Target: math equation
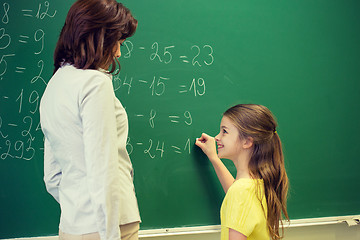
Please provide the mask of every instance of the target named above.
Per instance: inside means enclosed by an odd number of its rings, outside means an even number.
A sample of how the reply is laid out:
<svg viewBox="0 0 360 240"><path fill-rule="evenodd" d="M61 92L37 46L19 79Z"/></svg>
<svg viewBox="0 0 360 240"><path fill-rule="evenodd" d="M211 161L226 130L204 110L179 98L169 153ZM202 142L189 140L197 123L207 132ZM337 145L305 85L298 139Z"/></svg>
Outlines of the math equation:
<svg viewBox="0 0 360 240"><path fill-rule="evenodd" d="M158 40L146 39L141 41L131 38L126 40L121 48L122 55L119 62L127 67L121 68L120 73L113 76L113 85L116 96L120 99L127 112L129 121L129 135L127 141L127 150L130 155L141 154L143 158L150 160L157 159L167 159L170 153L176 156L186 156L191 154L195 137L190 130L197 121L195 114L196 109L181 103L186 100L195 102L202 98L206 97L209 92L209 74L204 74L216 64L216 52L211 43L194 43L180 44L163 42L160 36ZM28 1L26 5L19 6L11 0L1 4L0 9L0 161L42 161L44 137L41 130L39 111L40 100L49 80L52 76L53 64L52 58L56 42L67 13L56 6L57 2L49 1ZM178 137L174 138L169 135L169 129L183 133ZM128 66L127 62L139 62L138 67ZM140 99L141 104L132 103ZM142 66L151 70L144 70ZM172 109L172 105L178 106ZM182 75L183 69L186 74Z"/></svg>

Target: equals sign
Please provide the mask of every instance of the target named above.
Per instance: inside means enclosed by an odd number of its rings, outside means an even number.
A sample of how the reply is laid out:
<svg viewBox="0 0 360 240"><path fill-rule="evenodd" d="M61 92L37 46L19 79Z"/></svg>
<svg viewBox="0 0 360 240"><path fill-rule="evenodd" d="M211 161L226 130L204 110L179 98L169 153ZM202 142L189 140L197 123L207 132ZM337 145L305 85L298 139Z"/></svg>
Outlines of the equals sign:
<svg viewBox="0 0 360 240"><path fill-rule="evenodd" d="M179 119L179 116L170 116L168 117L172 120L169 120L174 123L178 123L180 122L176 119Z"/></svg>
<svg viewBox="0 0 360 240"><path fill-rule="evenodd" d="M178 92L180 93L186 93L188 91L186 87L186 85L181 85L179 86L183 89Z"/></svg>
<svg viewBox="0 0 360 240"><path fill-rule="evenodd" d="M19 42L22 43L27 43L27 41L29 38L29 37L24 35L20 35L20 37Z"/></svg>
<svg viewBox="0 0 360 240"><path fill-rule="evenodd" d="M32 17L34 16L29 13L32 13L32 10L28 10L24 9L20 11L24 12L23 13L23 16L28 17Z"/></svg>
<svg viewBox="0 0 360 240"><path fill-rule="evenodd" d="M189 57L185 56L180 56L180 59L182 59L182 62L187 63L188 63L190 62L186 59Z"/></svg>
<svg viewBox="0 0 360 240"><path fill-rule="evenodd" d="M176 146L171 146L174 150L175 153L177 153L181 154L180 148Z"/></svg>
<svg viewBox="0 0 360 240"><path fill-rule="evenodd" d="M16 68L15 72L20 73L24 73L24 70L26 70L26 68L20 67L16 67Z"/></svg>

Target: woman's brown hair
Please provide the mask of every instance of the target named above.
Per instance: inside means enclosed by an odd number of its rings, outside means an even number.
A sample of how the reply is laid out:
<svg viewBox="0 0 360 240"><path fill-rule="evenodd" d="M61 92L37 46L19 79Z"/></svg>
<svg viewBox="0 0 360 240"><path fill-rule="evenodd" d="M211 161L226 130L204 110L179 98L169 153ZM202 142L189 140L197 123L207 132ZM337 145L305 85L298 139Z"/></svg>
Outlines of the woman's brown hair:
<svg viewBox="0 0 360 240"><path fill-rule="evenodd" d="M276 130L277 124L275 119L269 109L261 105L249 104L239 104L228 109L223 115L230 118L239 131L240 137L243 138L251 137L253 140L253 149L251 158L249 164L249 169L251 177L255 179L263 179L264 183L267 206L267 224L271 239L276 240L283 238L279 233L279 224L281 224L283 229L282 217L282 213L288 221L289 219L287 212L287 203L288 179L285 168L281 140Z"/></svg>
<svg viewBox="0 0 360 240"><path fill-rule="evenodd" d="M63 27L58 40L54 54L54 74L62 64L67 63L71 64L80 69L97 69L112 66L110 73L114 72L116 68L115 59L119 65L118 59L114 58L114 50L119 40L125 39L131 36L135 33L137 26L137 21L132 15L129 9L114 0L77 0L71 7L68 13Z"/></svg>

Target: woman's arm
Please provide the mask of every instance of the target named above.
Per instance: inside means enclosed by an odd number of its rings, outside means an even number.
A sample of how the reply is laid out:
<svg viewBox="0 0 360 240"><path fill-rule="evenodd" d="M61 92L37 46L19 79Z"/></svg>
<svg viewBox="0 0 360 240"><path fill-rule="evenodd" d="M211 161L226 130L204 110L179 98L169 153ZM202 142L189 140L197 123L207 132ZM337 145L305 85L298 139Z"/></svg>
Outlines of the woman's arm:
<svg viewBox="0 0 360 240"><path fill-rule="evenodd" d="M203 133L201 137L196 140L195 144L202 149L202 150L207 156L212 164L220 182L225 192L226 193L229 188L233 183L234 182L234 178L226 167L217 155L216 148L215 138L212 137L204 133Z"/></svg>
<svg viewBox="0 0 360 240"><path fill-rule="evenodd" d="M98 225L98 231L102 239L120 239L120 220L121 182L119 176L116 117L115 115L114 96L111 79L105 77L93 76L88 82L83 90L80 100L80 114L83 126L83 134L84 150L88 188L91 198L93 209L96 215L96 222Z"/></svg>
<svg viewBox="0 0 360 240"><path fill-rule="evenodd" d="M45 136L44 145L44 180L47 191L54 197L57 202L59 202L59 187L62 176L62 173L60 165L55 161L49 142Z"/></svg>

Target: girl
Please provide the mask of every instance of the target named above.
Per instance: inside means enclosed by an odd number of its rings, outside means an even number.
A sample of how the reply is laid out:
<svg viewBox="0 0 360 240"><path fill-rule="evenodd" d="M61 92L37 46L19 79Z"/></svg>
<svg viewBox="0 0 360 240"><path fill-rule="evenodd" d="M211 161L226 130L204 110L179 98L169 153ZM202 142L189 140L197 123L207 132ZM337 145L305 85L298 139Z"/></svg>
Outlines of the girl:
<svg viewBox="0 0 360 240"><path fill-rule="evenodd" d="M59 202L61 209L59 232L60 239L137 239L140 219L136 196L134 191L132 163L126 150L126 143L128 132L128 122L125 110L113 92L111 73L115 71L117 59L121 56L120 45L129 37L133 35L137 27L137 21L126 7L114 0L78 0L71 6L58 40L54 55L55 69L41 100L40 111L41 125L45 136L44 151L44 179L48 192Z"/></svg>
<svg viewBox="0 0 360 240"><path fill-rule="evenodd" d="M246 239L267 240L271 239L276 240L281 238L279 232L279 220L281 223L281 212L288 219L286 204L286 199L288 187L288 178L285 170L281 142L276 130L277 125L271 112L265 106L249 104L239 104L227 110L223 115L220 126L220 132L215 138L203 133L201 137L197 139L195 144L201 148L211 162L226 194L222 204L220 215L221 219L221 240L242 240ZM224 158L232 160L237 170L236 180L231 174L219 158ZM216 150L215 141L218 147L218 154Z"/></svg>

